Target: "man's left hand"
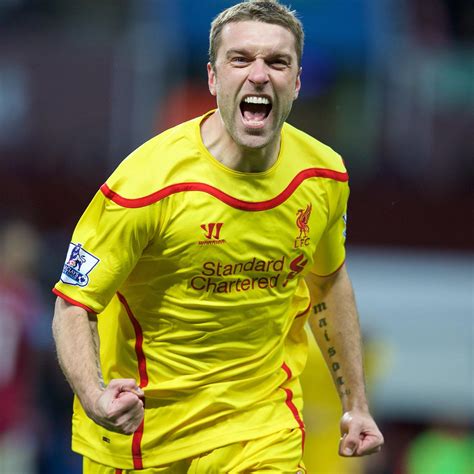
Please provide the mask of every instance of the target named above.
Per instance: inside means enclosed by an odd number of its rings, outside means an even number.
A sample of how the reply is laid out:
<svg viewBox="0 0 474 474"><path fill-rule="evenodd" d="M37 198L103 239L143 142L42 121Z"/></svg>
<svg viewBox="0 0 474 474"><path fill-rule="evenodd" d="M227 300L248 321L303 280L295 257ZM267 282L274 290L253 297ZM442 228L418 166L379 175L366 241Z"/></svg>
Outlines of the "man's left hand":
<svg viewBox="0 0 474 474"><path fill-rule="evenodd" d="M345 413L341 418L340 427L342 436L339 445L339 454L344 457L362 456L376 453L380 451L384 442L383 436L372 417L368 412L361 412L353 410Z"/></svg>

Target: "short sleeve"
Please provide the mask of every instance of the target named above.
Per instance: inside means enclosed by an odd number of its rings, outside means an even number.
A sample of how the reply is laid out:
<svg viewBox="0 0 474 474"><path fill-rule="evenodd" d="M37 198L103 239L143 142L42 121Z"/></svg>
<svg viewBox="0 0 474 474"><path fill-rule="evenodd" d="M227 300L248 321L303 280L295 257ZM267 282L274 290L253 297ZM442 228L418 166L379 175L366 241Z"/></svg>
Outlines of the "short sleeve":
<svg viewBox="0 0 474 474"><path fill-rule="evenodd" d="M110 200L98 191L79 221L75 229L69 246L59 282L54 286L53 293L91 312L98 313L103 310L128 276L141 256L144 249L156 233L156 205L134 208L123 207Z"/></svg>
<svg viewBox="0 0 474 474"><path fill-rule="evenodd" d="M346 232L347 216L347 206L349 194L349 187L346 181L343 183L334 183L338 190L328 193L329 205L329 215L328 224L317 246L315 254L314 264L310 271L317 275L322 276L327 276L338 270L344 262L346 253L345 250Z"/></svg>

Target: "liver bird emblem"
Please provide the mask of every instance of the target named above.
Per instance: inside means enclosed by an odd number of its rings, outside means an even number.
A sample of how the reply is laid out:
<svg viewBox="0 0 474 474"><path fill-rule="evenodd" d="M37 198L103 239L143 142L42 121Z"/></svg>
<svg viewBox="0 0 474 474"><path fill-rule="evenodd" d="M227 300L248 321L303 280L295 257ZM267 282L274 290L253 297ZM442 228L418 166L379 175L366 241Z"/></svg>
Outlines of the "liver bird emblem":
<svg viewBox="0 0 474 474"><path fill-rule="evenodd" d="M296 224L300 232L298 237L299 239L306 238L309 231L308 223L312 209L312 205L311 203L307 205L306 209L299 209L297 212Z"/></svg>

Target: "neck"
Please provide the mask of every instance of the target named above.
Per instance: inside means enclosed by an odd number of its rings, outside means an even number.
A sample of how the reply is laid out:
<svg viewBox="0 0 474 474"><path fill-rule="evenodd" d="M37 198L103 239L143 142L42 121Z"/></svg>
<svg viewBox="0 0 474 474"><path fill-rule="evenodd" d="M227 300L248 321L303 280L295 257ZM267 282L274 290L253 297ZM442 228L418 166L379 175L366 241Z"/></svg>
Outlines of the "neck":
<svg viewBox="0 0 474 474"><path fill-rule="evenodd" d="M254 173L266 171L276 162L279 153L281 140L280 135L263 148L250 148L237 144L227 130L222 120L218 111L217 111L201 123L201 135L204 144L213 157L224 165L233 170L241 172Z"/></svg>

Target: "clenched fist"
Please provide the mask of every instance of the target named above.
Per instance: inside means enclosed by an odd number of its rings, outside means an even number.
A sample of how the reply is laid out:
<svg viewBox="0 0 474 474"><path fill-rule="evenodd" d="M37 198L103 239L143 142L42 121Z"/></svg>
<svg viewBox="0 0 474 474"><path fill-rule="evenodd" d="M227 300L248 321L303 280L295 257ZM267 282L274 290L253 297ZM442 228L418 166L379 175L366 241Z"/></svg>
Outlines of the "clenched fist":
<svg viewBox="0 0 474 474"><path fill-rule="evenodd" d="M339 454L345 457L369 455L380 451L384 442L383 436L373 419L368 412L353 411L345 412L341 420L340 427L342 436L339 447Z"/></svg>
<svg viewBox="0 0 474 474"><path fill-rule="evenodd" d="M128 435L134 433L140 425L144 416L144 404L143 400L144 394L134 379L113 379L108 385L100 394L93 404L92 408L88 414L91 419L98 424L108 430Z"/></svg>

